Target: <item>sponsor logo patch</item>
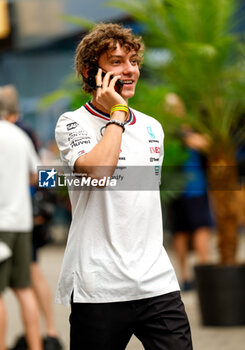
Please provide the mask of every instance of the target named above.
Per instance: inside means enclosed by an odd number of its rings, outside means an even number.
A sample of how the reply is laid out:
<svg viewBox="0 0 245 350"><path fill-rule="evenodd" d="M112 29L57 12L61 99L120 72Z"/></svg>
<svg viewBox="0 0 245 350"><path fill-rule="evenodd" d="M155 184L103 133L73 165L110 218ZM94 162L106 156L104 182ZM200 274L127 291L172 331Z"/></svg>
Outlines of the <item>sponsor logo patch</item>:
<svg viewBox="0 0 245 350"><path fill-rule="evenodd" d="M156 137L150 126L148 126L147 129L148 134L149 134L152 139L155 139Z"/></svg>
<svg viewBox="0 0 245 350"><path fill-rule="evenodd" d="M159 140L155 140L151 139L147 141L150 143L159 143Z"/></svg>
<svg viewBox="0 0 245 350"><path fill-rule="evenodd" d="M77 155L79 156L85 153L85 152L86 151L82 150L80 151L79 151Z"/></svg>
<svg viewBox="0 0 245 350"><path fill-rule="evenodd" d="M77 137L82 137L91 138L87 135L89 134L84 130L78 130L80 131L76 131L69 133L68 140L69 141L70 141Z"/></svg>
<svg viewBox="0 0 245 350"><path fill-rule="evenodd" d="M159 175L160 167L158 166L154 166L155 171L155 175Z"/></svg>
<svg viewBox="0 0 245 350"><path fill-rule="evenodd" d="M159 161L159 158L150 157L150 162L155 162Z"/></svg>
<svg viewBox="0 0 245 350"><path fill-rule="evenodd" d="M73 122L66 125L68 131L69 131L76 128L78 125L78 123L77 122Z"/></svg>
<svg viewBox="0 0 245 350"><path fill-rule="evenodd" d="M77 147L84 144L90 144L90 140L78 139L79 140L75 140L70 143L70 144L72 148Z"/></svg>
<svg viewBox="0 0 245 350"><path fill-rule="evenodd" d="M160 153L160 147L150 147L150 153Z"/></svg>

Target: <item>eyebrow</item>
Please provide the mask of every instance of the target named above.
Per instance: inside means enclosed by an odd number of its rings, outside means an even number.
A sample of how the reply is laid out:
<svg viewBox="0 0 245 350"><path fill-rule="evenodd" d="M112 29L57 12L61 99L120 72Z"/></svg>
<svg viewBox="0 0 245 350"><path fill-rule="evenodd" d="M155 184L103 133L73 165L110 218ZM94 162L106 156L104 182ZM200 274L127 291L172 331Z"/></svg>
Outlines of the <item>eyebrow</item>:
<svg viewBox="0 0 245 350"><path fill-rule="evenodd" d="M121 55L108 55L108 57L107 55L108 59L113 58L123 58L123 56ZM137 53L135 53L131 55L130 58L135 57L133 56L137 56Z"/></svg>
<svg viewBox="0 0 245 350"><path fill-rule="evenodd" d="M121 58L124 56L120 55L108 55L108 58Z"/></svg>

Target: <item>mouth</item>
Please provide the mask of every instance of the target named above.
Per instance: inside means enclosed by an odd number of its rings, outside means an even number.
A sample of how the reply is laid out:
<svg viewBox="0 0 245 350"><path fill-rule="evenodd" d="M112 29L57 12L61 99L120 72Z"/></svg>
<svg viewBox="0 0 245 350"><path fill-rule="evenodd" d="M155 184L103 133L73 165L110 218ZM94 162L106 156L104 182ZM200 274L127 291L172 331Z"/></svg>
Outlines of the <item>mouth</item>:
<svg viewBox="0 0 245 350"><path fill-rule="evenodd" d="M126 86L131 86L134 82L134 80L123 80L123 84Z"/></svg>

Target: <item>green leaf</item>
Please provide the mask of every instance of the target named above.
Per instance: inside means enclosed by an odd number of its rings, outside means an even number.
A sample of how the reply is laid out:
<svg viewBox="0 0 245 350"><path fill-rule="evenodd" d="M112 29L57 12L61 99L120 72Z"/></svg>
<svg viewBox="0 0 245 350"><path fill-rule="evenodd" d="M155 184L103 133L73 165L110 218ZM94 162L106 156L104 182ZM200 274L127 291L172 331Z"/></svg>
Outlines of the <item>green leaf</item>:
<svg viewBox="0 0 245 350"><path fill-rule="evenodd" d="M87 20L87 19L76 16L66 15L64 14L59 16L61 20L65 21L66 22L71 23L75 25L77 25L84 28L84 29L88 30L92 29L95 25L96 23L92 21Z"/></svg>
<svg viewBox="0 0 245 350"><path fill-rule="evenodd" d="M58 100L63 99L68 97L69 95L68 91L64 89L60 89L58 90L57 90L52 93L50 93L44 96L40 101L38 106L41 110L45 110L46 109L58 101Z"/></svg>

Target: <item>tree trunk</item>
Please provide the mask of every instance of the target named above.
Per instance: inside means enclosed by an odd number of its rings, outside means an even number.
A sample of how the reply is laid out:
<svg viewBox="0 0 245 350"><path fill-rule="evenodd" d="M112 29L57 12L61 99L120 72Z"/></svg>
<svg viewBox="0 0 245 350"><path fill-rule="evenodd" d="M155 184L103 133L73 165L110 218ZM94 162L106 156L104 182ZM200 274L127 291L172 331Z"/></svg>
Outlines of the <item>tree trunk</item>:
<svg viewBox="0 0 245 350"><path fill-rule="evenodd" d="M238 172L234 152L218 152L216 149L216 152L210 152L208 158L209 162L208 171L208 176L210 192L212 200L213 200L218 238L218 247L220 254L220 263L223 265L231 265L236 263L236 256L238 240L238 231L237 198L237 190L239 189L238 180Z"/></svg>

